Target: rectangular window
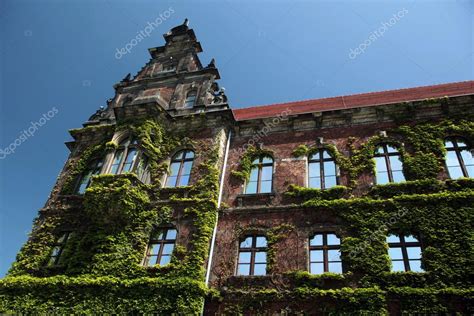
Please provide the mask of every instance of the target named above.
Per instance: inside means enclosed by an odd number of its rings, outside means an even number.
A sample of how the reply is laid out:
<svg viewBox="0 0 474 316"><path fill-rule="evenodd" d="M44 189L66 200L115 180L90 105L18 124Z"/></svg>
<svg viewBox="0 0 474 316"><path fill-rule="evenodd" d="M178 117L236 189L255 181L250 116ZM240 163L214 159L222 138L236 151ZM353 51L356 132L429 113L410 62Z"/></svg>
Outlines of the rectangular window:
<svg viewBox="0 0 474 316"><path fill-rule="evenodd" d="M325 272L342 273L342 263L340 255L340 240L335 233L317 233L309 240L309 252L310 258L309 263L310 273L315 274L321 274Z"/></svg>
<svg viewBox="0 0 474 316"><path fill-rule="evenodd" d="M249 236L240 242L239 250L239 254L236 275L266 275L267 259L267 242L266 237L253 235L254 236Z"/></svg>
<svg viewBox="0 0 474 316"><path fill-rule="evenodd" d="M54 266L59 264L61 259L61 256L63 252L67 242L70 238L72 234L71 232L63 232L61 236L58 238L53 246L53 250L52 251L48 262L48 266Z"/></svg>
<svg viewBox="0 0 474 316"><path fill-rule="evenodd" d="M154 231L150 239L147 250L144 262L144 266L162 265L161 266L169 264L171 260L171 256L173 252L177 235L177 231L173 228L161 228L155 231Z"/></svg>
<svg viewBox="0 0 474 316"><path fill-rule="evenodd" d="M421 244L415 236L409 235L402 235L398 236L392 234L387 237L387 242L389 246L389 255L391 260L393 272L402 272L407 271L422 272L423 270L421 266Z"/></svg>

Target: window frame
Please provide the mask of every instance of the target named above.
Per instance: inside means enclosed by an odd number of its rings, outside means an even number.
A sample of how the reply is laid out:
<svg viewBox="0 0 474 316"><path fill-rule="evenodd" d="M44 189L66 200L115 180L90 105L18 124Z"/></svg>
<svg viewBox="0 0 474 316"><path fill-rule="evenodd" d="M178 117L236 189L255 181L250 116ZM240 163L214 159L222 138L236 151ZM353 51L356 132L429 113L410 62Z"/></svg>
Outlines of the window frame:
<svg viewBox="0 0 474 316"><path fill-rule="evenodd" d="M375 148L374 158L379 157L383 157L385 161L385 165L387 169L388 180L389 179L388 183L384 183L384 184L393 183L400 183L393 180L393 170L391 165L390 158L394 156L399 157L399 159L402 165L402 167L401 171L404 178L405 179L401 181L406 181L405 175L403 171L403 167L404 163L402 159L402 156L400 152L400 149L395 145L387 143L380 143L382 144L378 144ZM389 152L388 149L388 145L396 150L396 152ZM376 170L375 178L376 184L378 184L377 179L377 175L378 171L376 168L375 172ZM377 152L379 148L383 148L383 153L379 153Z"/></svg>
<svg viewBox="0 0 474 316"><path fill-rule="evenodd" d="M128 137L122 139L118 147L114 150L111 161L107 169L107 173L117 175L127 173L133 173L136 166L137 162L141 157L141 152L139 144L137 138L130 134ZM131 167L128 171L124 172L123 169L126 162L129 154L131 150L135 150L135 155L131 163ZM117 164L117 168L116 172L112 172L113 167L114 168L116 157L119 152L121 152L121 157L119 163Z"/></svg>
<svg viewBox="0 0 474 316"><path fill-rule="evenodd" d="M92 182L92 177L96 175L100 175L101 174L105 164L104 163L104 158L95 158L97 159L93 159L87 166L87 169L83 172L81 174L78 178L74 189L74 193L76 194L83 195ZM87 177L87 183L84 189L84 192L80 192L80 189L82 185L84 179L86 179Z"/></svg>
<svg viewBox="0 0 474 316"><path fill-rule="evenodd" d="M250 170L250 175L254 168L258 168L257 173L257 180L255 181L251 181L247 180L245 184L244 190L244 194L246 195L257 194L264 194L273 193L273 187L274 163L274 158L268 155L261 155L261 156L254 158L253 160L254 162L257 158L259 163L255 164L252 163L252 166ZM270 192L261 192L262 179L262 171L264 167L268 167L270 166L272 167L271 178L271 185ZM256 182L257 184L256 192L252 193L247 193L248 186L250 182ZM270 158L271 162L267 163L263 163L263 158Z"/></svg>
<svg viewBox="0 0 474 316"><path fill-rule="evenodd" d="M325 181L324 162L333 162L335 167L336 186L339 185L339 181L338 168L335 158L331 154L326 148L319 148L318 150L309 154L308 157L307 167L308 173L307 179L308 183L308 188L314 188L310 186L310 163L319 163L319 167L320 183L321 190L330 189L326 188ZM317 153L319 154L319 159L311 159L309 158ZM324 154L326 151L330 158L324 158ZM334 187L329 187L332 188Z"/></svg>
<svg viewBox="0 0 474 316"><path fill-rule="evenodd" d="M407 248L419 247L421 256L420 257L420 268L422 261L422 252L423 248L421 240L418 235L414 234L399 234L393 233L386 236L394 235L398 237L400 241L398 242L390 242L386 241L389 248L400 248L402 253L402 260L404 264L405 272L412 272L410 265L410 260L419 260L417 259L409 259ZM413 236L418 242L406 242L404 238L408 236ZM389 255L390 259L391 264L393 259ZM400 261L400 259L396 259L396 261ZM395 271L390 271L393 272ZM418 271L413 271L416 272Z"/></svg>
<svg viewBox="0 0 474 316"><path fill-rule="evenodd" d="M47 266L50 267L58 266L62 257L62 255L69 239L70 239L73 233L72 231L62 231L60 237L56 239L53 245L47 261ZM59 249L56 255L54 255L54 253L55 249ZM54 259L53 263L51 260L54 258Z"/></svg>
<svg viewBox="0 0 474 316"><path fill-rule="evenodd" d="M189 185L191 178L191 174L194 166L194 162L196 157L196 152L192 149L182 149L178 151L172 156L172 157L170 161L168 169L168 173L164 182L164 187L167 188L174 188L186 186L190 186ZM171 176L171 167L173 163L177 163L178 161L180 164L174 185L173 186L169 186L167 185L169 177ZM178 185L180 182L182 176L183 176L182 172L184 167L184 163L191 161L191 166L190 168L188 181L186 185ZM188 152L192 152L193 155L192 158L186 158ZM176 158L181 152L182 154L182 158L178 159Z"/></svg>
<svg viewBox="0 0 474 316"><path fill-rule="evenodd" d="M171 259L172 255L175 250L176 246L176 242L178 238L178 231L175 227L171 226L167 226L163 227L158 227L153 230L148 242L142 266L143 265L144 267L165 266L171 263ZM173 244L173 248L172 253L163 255L163 250L165 245L170 245L168 244ZM150 253L154 245L159 245L160 247L157 255L150 254ZM175 239L167 239L169 230L175 230ZM160 263L164 256L170 256L170 261L163 265ZM163 237L162 239L156 239L152 238L158 233L162 233ZM154 263L150 265L150 261L152 258L156 258Z"/></svg>
<svg viewBox="0 0 474 316"><path fill-rule="evenodd" d="M255 270L255 264L263 264L263 262L255 262L256 252L265 252L265 275L268 275L268 249L269 251L267 236L262 234L256 233L254 234L248 234L243 237L239 239L237 261L235 273L236 276L255 276ZM246 264L250 265L249 268L249 274L239 274L239 268L241 264ZM248 263L245 262L241 263L240 260L240 253L250 253L250 262ZM240 244L250 237L252 238L252 245L248 248L242 248ZM262 236L265 240L266 246L264 247L257 247L257 238ZM257 276L264 276L259 274Z"/></svg>
<svg viewBox="0 0 474 316"><path fill-rule="evenodd" d="M311 251L323 251L323 273L321 274L328 273L339 273L337 272L329 271L329 259L328 250L339 250L341 256L341 247L342 239L339 234L333 231L324 231L322 232L317 232L311 235L308 240L308 251L309 273L311 274L320 275L311 271L311 263L322 263L319 261L311 261ZM335 235L339 240L339 245L328 245L328 235ZM322 245L318 245L314 246L311 245L311 240L315 238L318 235L322 235ZM340 261L330 261L333 262L341 262L341 274L344 273L344 268L342 259L340 256Z"/></svg>
<svg viewBox="0 0 474 316"><path fill-rule="evenodd" d="M472 148L468 142L462 137L456 136L449 136L451 137L446 137L444 140L444 147L447 152L452 151L454 151L456 155L459 165L463 174L463 177L465 177L469 178L470 176L467 169L465 164L464 159L461 154L462 151L465 150L471 153ZM450 179L458 179L456 178L452 178L450 173L449 170L449 165L448 167L447 162L445 159L445 162L446 170ZM449 141L453 144L453 147L449 148L446 147L446 142ZM466 146L460 146L458 145L458 141L462 141L465 145Z"/></svg>
<svg viewBox="0 0 474 316"><path fill-rule="evenodd" d="M183 105L183 108L188 108L186 109L193 108L196 103L198 95L196 88L187 92ZM190 102L190 97L193 97L192 102L191 104Z"/></svg>

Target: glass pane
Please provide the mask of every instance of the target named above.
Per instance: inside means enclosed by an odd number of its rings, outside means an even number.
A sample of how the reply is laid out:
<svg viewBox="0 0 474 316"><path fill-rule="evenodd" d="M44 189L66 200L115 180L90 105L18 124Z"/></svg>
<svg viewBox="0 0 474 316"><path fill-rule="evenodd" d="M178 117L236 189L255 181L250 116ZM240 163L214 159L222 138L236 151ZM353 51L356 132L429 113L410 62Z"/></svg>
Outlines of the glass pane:
<svg viewBox="0 0 474 316"><path fill-rule="evenodd" d="M166 181L166 185L164 186L169 187L174 187L176 186L176 182L177 178L176 176L169 176Z"/></svg>
<svg viewBox="0 0 474 316"><path fill-rule="evenodd" d="M323 263L311 263L310 266L310 273L313 274L320 274L324 273L324 267Z"/></svg>
<svg viewBox="0 0 474 316"><path fill-rule="evenodd" d="M408 259L421 259L421 248L419 247L407 247L407 251Z"/></svg>
<svg viewBox="0 0 474 316"><path fill-rule="evenodd" d="M53 256L51 256L48 262L48 265L51 266L56 264L57 257Z"/></svg>
<svg viewBox="0 0 474 316"><path fill-rule="evenodd" d="M309 159L312 160L318 160L320 159L320 155L319 152L317 152L315 153L311 155L310 155Z"/></svg>
<svg viewBox="0 0 474 316"><path fill-rule="evenodd" d="M271 166L265 166L267 167L262 167L261 179L264 181L267 180L272 180L272 175L273 167Z"/></svg>
<svg viewBox="0 0 474 316"><path fill-rule="evenodd" d="M260 193L271 193L272 191L272 182L271 180L269 181L262 181L261 184L261 188Z"/></svg>
<svg viewBox="0 0 474 316"><path fill-rule="evenodd" d="M313 178L309 178L309 187L312 188L316 188L321 189L321 178L319 177L315 177Z"/></svg>
<svg viewBox="0 0 474 316"><path fill-rule="evenodd" d="M153 233L152 238L154 240L162 240L163 238L163 230L159 229L161 230L157 230Z"/></svg>
<svg viewBox="0 0 474 316"><path fill-rule="evenodd" d="M255 262L258 263L266 263L266 252L256 252L255 255Z"/></svg>
<svg viewBox="0 0 474 316"><path fill-rule="evenodd" d="M456 154L455 151L448 151L446 157L446 164L448 167L453 166L459 166L460 164Z"/></svg>
<svg viewBox="0 0 474 316"><path fill-rule="evenodd" d="M377 154L384 154L384 150L382 146L381 146L377 148L376 151Z"/></svg>
<svg viewBox="0 0 474 316"><path fill-rule="evenodd" d="M474 165L470 165L472 166L466 166L468 177L474 178Z"/></svg>
<svg viewBox="0 0 474 316"><path fill-rule="evenodd" d="M266 275L266 264L255 264L254 269L254 275Z"/></svg>
<svg viewBox="0 0 474 316"><path fill-rule="evenodd" d="M389 254L390 258L394 260L395 259L403 259L402 252L401 248L397 247L393 247L389 248Z"/></svg>
<svg viewBox="0 0 474 316"><path fill-rule="evenodd" d="M421 266L421 260L411 260L409 261L410 269L411 271L418 272L422 272L424 271Z"/></svg>
<svg viewBox="0 0 474 316"><path fill-rule="evenodd" d="M377 172L383 172L387 171L387 169L386 162L384 157L375 157L376 164L376 168Z"/></svg>
<svg viewBox="0 0 474 316"><path fill-rule="evenodd" d="M457 138L456 140L458 147L465 147L466 145L465 141L462 139Z"/></svg>
<svg viewBox="0 0 474 316"><path fill-rule="evenodd" d="M189 175L191 172L191 170L193 162L191 161L187 161L185 162L184 162L182 171L182 175Z"/></svg>
<svg viewBox="0 0 474 316"><path fill-rule="evenodd" d="M256 237L256 247L260 248L261 247L267 247L267 241L265 237Z"/></svg>
<svg viewBox="0 0 474 316"><path fill-rule="evenodd" d="M335 163L332 161L328 161L324 162L324 170L325 176L335 176L336 174Z"/></svg>
<svg viewBox="0 0 474 316"><path fill-rule="evenodd" d="M157 260L157 256L147 256L145 260L145 266L151 266L155 265Z"/></svg>
<svg viewBox="0 0 474 316"><path fill-rule="evenodd" d="M474 163L474 158L470 151L466 150L462 150L460 153L463 159L465 165L473 165Z"/></svg>
<svg viewBox="0 0 474 316"><path fill-rule="evenodd" d="M328 272L337 273L342 273L342 263L340 262L329 262L328 265Z"/></svg>
<svg viewBox="0 0 474 316"><path fill-rule="evenodd" d="M185 155L185 159L195 158L194 157L194 152L192 151L186 151Z"/></svg>
<svg viewBox="0 0 474 316"><path fill-rule="evenodd" d="M252 242L253 238L251 237L247 237L245 240L240 243L240 248L248 248L252 247Z"/></svg>
<svg viewBox="0 0 474 316"><path fill-rule="evenodd" d="M401 272L405 271L405 269L403 261L392 261L392 271L394 272L398 272L402 271Z"/></svg>
<svg viewBox="0 0 474 316"><path fill-rule="evenodd" d="M310 241L310 245L313 246L318 246L323 245L323 239L321 234L316 234Z"/></svg>
<svg viewBox="0 0 474 316"><path fill-rule="evenodd" d="M253 182L258 180L258 167L255 167L251 169L251 171L249 181Z"/></svg>
<svg viewBox="0 0 474 316"><path fill-rule="evenodd" d="M184 175L180 177L179 186L187 186L189 184L189 180L190 176L188 175Z"/></svg>
<svg viewBox="0 0 474 316"><path fill-rule="evenodd" d="M319 177L321 176L320 167L320 163L316 162L312 162L308 164L309 168L309 176L310 178L315 177Z"/></svg>
<svg viewBox="0 0 474 316"><path fill-rule="evenodd" d="M388 153L395 153L399 151L394 147L387 145L387 149Z"/></svg>
<svg viewBox="0 0 474 316"><path fill-rule="evenodd" d="M402 164L401 157L399 156L390 156L389 158L391 166L392 171L400 171L404 168L402 168Z"/></svg>
<svg viewBox="0 0 474 316"><path fill-rule="evenodd" d="M460 178L464 176L462 171L461 167L448 167L448 169L449 175L451 179L456 179Z"/></svg>
<svg viewBox="0 0 474 316"><path fill-rule="evenodd" d="M160 244L151 244L149 249L150 249L149 251L149 255L158 255L160 248Z"/></svg>
<svg viewBox="0 0 474 316"><path fill-rule="evenodd" d="M240 252L239 255L239 259L238 263L250 263L251 259L251 253L249 252Z"/></svg>
<svg viewBox="0 0 474 316"><path fill-rule="evenodd" d="M160 263L159 264L163 266L169 264L171 259L171 256L169 255L162 255L160 259Z"/></svg>
<svg viewBox="0 0 474 316"><path fill-rule="evenodd" d="M89 181L91 176L91 172L88 173L82 177L80 184L80 185L77 191L79 194L83 194L88 186L89 186Z"/></svg>
<svg viewBox="0 0 474 316"><path fill-rule="evenodd" d="M262 163L266 164L267 163L272 163L273 161L273 159L269 157L263 157L262 159Z"/></svg>
<svg viewBox="0 0 474 316"><path fill-rule="evenodd" d="M237 274L240 275L250 275L250 264L239 264Z"/></svg>
<svg viewBox="0 0 474 316"><path fill-rule="evenodd" d="M164 244L162 254L165 255L171 255L173 251L174 247L174 244Z"/></svg>
<svg viewBox="0 0 474 316"><path fill-rule="evenodd" d="M122 159L123 154L123 150L120 150L115 153L115 155L114 160L111 169L111 174L117 174L118 168L120 163Z"/></svg>
<svg viewBox="0 0 474 316"><path fill-rule="evenodd" d="M401 182L405 181L404 175L402 171L395 171L392 173L393 181L396 182Z"/></svg>
<svg viewBox="0 0 474 316"><path fill-rule="evenodd" d="M332 176L328 177L325 177L325 188L327 189L333 187L337 185L337 180L336 176Z"/></svg>
<svg viewBox="0 0 474 316"><path fill-rule="evenodd" d="M260 163L260 159L258 158L257 158L253 160L252 163L254 165L258 165Z"/></svg>
<svg viewBox="0 0 474 316"><path fill-rule="evenodd" d="M340 239L334 234L328 234L327 237L327 241L328 245L340 245Z"/></svg>
<svg viewBox="0 0 474 316"><path fill-rule="evenodd" d="M311 250L310 253L310 261L313 262L323 262L323 250Z"/></svg>
<svg viewBox="0 0 474 316"><path fill-rule="evenodd" d="M180 163L179 162L175 162L170 165L170 176L176 176L178 174L180 166Z"/></svg>
<svg viewBox="0 0 474 316"><path fill-rule="evenodd" d="M331 157L328 151L326 150L324 150L323 153L323 159L327 159L331 158Z"/></svg>
<svg viewBox="0 0 474 316"><path fill-rule="evenodd" d="M67 233L63 233L57 241L57 243L63 243L67 241L68 237L69 234Z"/></svg>
<svg viewBox="0 0 474 316"><path fill-rule="evenodd" d="M328 261L341 261L340 255L340 251L338 250L328 250Z"/></svg>
<svg viewBox="0 0 474 316"><path fill-rule="evenodd" d="M180 152L176 154L173 158L173 160L179 160L183 158L183 155L184 151L180 151Z"/></svg>
<svg viewBox="0 0 474 316"><path fill-rule="evenodd" d="M388 235L386 240L388 244L389 243L398 243L400 242L400 238L398 236L391 234L392 235Z"/></svg>
<svg viewBox="0 0 474 316"><path fill-rule="evenodd" d="M57 246L55 247L54 247L51 255L52 257L54 256L58 256L59 253L61 249L61 247Z"/></svg>
<svg viewBox="0 0 474 316"><path fill-rule="evenodd" d="M452 141L450 140L445 140L445 146L446 148L450 148L454 147L454 145Z"/></svg>
<svg viewBox="0 0 474 316"><path fill-rule="evenodd" d="M176 238L177 233L176 229L168 229L166 236L166 239L169 240L175 240Z"/></svg>
<svg viewBox="0 0 474 316"><path fill-rule="evenodd" d="M245 192L247 194L253 194L257 192L257 182L253 181L255 182L248 182Z"/></svg>
<svg viewBox="0 0 474 316"><path fill-rule="evenodd" d="M130 149L127 154L127 155L126 163L131 163L133 162L136 155L137 151L136 149Z"/></svg>
<svg viewBox="0 0 474 316"><path fill-rule="evenodd" d="M379 184L385 184L389 183L389 179L388 174L387 172L377 172L376 177L376 183Z"/></svg>
<svg viewBox="0 0 474 316"><path fill-rule="evenodd" d="M415 237L411 235L408 235L404 236L404 241L407 242L418 242L418 239Z"/></svg>

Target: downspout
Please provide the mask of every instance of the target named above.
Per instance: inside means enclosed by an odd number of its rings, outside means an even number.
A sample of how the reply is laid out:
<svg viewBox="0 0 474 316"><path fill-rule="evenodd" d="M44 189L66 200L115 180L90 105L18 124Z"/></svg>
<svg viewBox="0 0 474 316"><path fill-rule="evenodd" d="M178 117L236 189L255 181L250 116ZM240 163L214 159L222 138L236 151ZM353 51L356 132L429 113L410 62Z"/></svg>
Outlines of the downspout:
<svg viewBox="0 0 474 316"><path fill-rule="evenodd" d="M221 205L223 191L224 185L225 174L227 165L228 155L229 149L232 132L233 131L229 130L226 147L224 155L224 160L223 164L221 177L220 182L220 186L217 207L219 209ZM206 273L205 283L206 287L208 286L211 272L212 259L217 231L218 219L219 214L217 211L215 225L213 231L210 248ZM203 302L203 307L201 313L202 316L204 313L204 308L205 302Z"/></svg>

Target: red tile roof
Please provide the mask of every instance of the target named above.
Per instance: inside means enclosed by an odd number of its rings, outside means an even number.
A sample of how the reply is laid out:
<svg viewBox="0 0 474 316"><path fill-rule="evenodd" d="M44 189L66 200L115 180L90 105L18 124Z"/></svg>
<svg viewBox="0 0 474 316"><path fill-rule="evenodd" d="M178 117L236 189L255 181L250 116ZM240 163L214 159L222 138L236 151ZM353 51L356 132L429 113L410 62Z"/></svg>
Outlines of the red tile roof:
<svg viewBox="0 0 474 316"><path fill-rule="evenodd" d="M362 107L419 100L449 96L456 96L474 94L474 81L459 82L419 87L368 93L309 100L242 108L233 110L234 116L237 121L274 117L289 109L292 115L298 114L336 110Z"/></svg>

